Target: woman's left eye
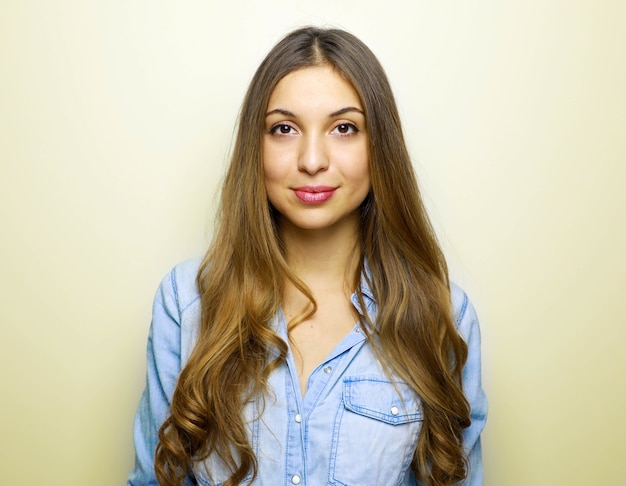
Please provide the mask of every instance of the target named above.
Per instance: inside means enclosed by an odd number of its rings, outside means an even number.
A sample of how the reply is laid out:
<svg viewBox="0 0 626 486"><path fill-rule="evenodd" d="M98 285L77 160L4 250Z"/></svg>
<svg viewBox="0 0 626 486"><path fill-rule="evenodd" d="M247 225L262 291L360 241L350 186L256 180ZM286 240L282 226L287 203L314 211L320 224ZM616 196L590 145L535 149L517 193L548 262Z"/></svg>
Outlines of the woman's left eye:
<svg viewBox="0 0 626 486"><path fill-rule="evenodd" d="M340 135L350 135L358 132L359 130L354 124L350 123L341 123L334 128L331 133L336 133Z"/></svg>

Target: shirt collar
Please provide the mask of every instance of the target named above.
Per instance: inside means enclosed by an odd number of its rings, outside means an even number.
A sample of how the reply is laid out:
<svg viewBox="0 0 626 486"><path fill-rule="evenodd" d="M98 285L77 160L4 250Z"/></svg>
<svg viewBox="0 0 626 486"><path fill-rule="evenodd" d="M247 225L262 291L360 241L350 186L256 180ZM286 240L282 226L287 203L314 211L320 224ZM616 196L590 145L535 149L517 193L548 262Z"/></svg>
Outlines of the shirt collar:
<svg viewBox="0 0 626 486"><path fill-rule="evenodd" d="M372 319L376 311L377 308L375 299L371 288L369 282L371 282L371 272L367 260L364 261L364 269L360 279L360 289L363 297L363 301L366 307L365 311L362 309L356 292L351 295L351 300L356 309L361 315L365 315L366 312Z"/></svg>

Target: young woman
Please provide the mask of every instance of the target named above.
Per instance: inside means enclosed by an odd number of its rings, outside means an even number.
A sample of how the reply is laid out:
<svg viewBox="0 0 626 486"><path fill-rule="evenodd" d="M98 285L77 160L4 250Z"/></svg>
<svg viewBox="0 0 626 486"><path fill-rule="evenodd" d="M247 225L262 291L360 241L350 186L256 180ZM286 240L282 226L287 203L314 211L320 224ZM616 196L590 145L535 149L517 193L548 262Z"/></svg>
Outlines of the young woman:
<svg viewBox="0 0 626 486"><path fill-rule="evenodd" d="M135 421L136 464L128 485L278 485L482 485L480 434L486 419L486 402L480 380L480 339L477 318L464 292L449 282L445 261L421 201L389 82L374 55L362 42L344 31L306 28L293 32L276 45L257 70L245 97L231 163L223 188L218 231L204 259L180 264L165 278L156 297L148 347L148 376Z"/></svg>

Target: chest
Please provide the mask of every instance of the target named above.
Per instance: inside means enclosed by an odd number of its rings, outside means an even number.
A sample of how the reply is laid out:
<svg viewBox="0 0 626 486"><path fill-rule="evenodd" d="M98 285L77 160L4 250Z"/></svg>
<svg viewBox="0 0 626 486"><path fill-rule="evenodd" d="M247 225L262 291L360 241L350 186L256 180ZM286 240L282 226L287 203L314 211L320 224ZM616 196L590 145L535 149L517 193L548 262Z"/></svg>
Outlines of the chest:
<svg viewBox="0 0 626 486"><path fill-rule="evenodd" d="M305 395L308 389L308 380L312 373L329 355L351 331L358 328L358 315L352 306L340 306L335 308L329 307L320 307L313 317L297 325L290 333L290 342L295 365L301 394Z"/></svg>
<svg viewBox="0 0 626 486"><path fill-rule="evenodd" d="M292 356L270 376L271 396L260 402L250 402L246 411L249 427L249 438L259 462L259 470L254 485L358 485L362 484L406 486L413 483L410 465L421 428L421 412L419 400L407 386L400 383L393 384L385 377L372 351L357 331L351 331L334 351L311 373L307 394L303 397L298 393L297 374ZM205 479L210 471L214 477L198 484L217 486L228 476L217 458L211 458L195 471Z"/></svg>
<svg viewBox="0 0 626 486"><path fill-rule="evenodd" d="M351 331L358 328L359 315L349 299L339 293L329 293L317 299L317 310L312 316L296 325L292 324L289 333L289 338L297 374L301 394L305 395L308 388L308 380L312 373L329 355ZM291 312L287 317L290 322L294 318Z"/></svg>

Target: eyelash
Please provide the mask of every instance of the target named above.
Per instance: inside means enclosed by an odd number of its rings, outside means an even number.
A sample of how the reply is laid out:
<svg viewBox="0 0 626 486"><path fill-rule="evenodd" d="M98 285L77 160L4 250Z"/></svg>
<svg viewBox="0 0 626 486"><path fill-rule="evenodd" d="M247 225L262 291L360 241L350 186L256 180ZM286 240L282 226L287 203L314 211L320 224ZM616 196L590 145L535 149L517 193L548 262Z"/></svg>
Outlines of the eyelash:
<svg viewBox="0 0 626 486"><path fill-rule="evenodd" d="M341 123L334 127L331 133L340 128L350 130L350 133L343 133L339 132L339 136L348 136L356 134L360 131L358 127L352 123ZM280 131L284 128L291 130L295 130L295 128L288 124L284 123L278 123L270 128L269 133L275 135L289 135L292 133L284 133Z"/></svg>
<svg viewBox="0 0 626 486"><path fill-rule="evenodd" d="M334 128L333 131L337 130L342 127L344 127L351 131L348 133L340 133L341 136L348 136L353 135L359 132L359 128L355 125L351 123L341 123Z"/></svg>
<svg viewBox="0 0 626 486"><path fill-rule="evenodd" d="M295 130L292 126L284 123L278 123L270 128L269 133L275 135L288 135L291 133L283 133L279 131L283 128L287 128L291 130Z"/></svg>

